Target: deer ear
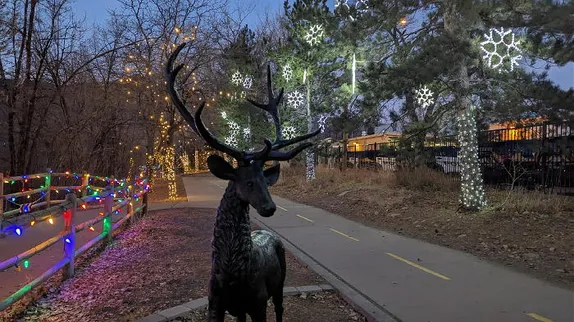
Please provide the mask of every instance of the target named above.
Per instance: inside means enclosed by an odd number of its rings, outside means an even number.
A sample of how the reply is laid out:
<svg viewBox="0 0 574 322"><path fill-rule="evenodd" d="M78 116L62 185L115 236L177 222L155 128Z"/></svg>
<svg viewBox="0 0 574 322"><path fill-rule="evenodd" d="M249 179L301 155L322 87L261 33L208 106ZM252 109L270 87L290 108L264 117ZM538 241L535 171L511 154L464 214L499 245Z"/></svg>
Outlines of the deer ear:
<svg viewBox="0 0 574 322"><path fill-rule="evenodd" d="M264 175L268 181L268 185L271 186L275 184L278 181L280 172L280 165L279 163L265 170L264 171Z"/></svg>
<svg viewBox="0 0 574 322"><path fill-rule="evenodd" d="M236 178L235 173L235 169L226 161L222 157L218 155L212 155L208 157L207 162L210 172L218 178L225 180L233 180Z"/></svg>

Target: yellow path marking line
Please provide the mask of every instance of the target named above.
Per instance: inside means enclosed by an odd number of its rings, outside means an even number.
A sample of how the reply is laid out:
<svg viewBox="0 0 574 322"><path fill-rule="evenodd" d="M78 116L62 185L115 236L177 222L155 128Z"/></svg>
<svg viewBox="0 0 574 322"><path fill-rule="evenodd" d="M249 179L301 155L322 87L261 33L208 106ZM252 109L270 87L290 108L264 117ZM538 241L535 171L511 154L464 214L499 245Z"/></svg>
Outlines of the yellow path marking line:
<svg viewBox="0 0 574 322"><path fill-rule="evenodd" d="M278 205L277 204L277 208L278 208L286 212L289 211L287 209L282 207Z"/></svg>
<svg viewBox="0 0 574 322"><path fill-rule="evenodd" d="M350 239L354 241L359 241L358 239L348 235L344 233L339 231L332 228L329 229L334 232Z"/></svg>
<svg viewBox="0 0 574 322"><path fill-rule="evenodd" d="M314 221L303 216L298 214L296 214L296 216L309 222L313 223Z"/></svg>
<svg viewBox="0 0 574 322"><path fill-rule="evenodd" d="M450 278L426 268L422 266L412 262L397 255L390 253L385 253L388 255L407 264L419 269L430 274L445 280L450 280Z"/></svg>
<svg viewBox="0 0 574 322"><path fill-rule="evenodd" d="M529 315L528 316L539 321L546 322L553 322L553 321L549 319L539 315L535 313L529 313L525 315Z"/></svg>

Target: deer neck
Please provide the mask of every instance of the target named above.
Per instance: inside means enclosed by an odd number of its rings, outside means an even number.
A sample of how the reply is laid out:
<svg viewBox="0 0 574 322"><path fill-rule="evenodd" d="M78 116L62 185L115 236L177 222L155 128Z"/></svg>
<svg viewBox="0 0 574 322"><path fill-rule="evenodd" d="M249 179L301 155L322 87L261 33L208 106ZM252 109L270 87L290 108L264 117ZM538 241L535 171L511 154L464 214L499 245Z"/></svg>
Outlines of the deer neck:
<svg viewBox="0 0 574 322"><path fill-rule="evenodd" d="M214 235L212 243L214 272L218 275L222 276L226 281L235 280L243 276L248 272L252 246L250 230L249 208L249 204L241 200L238 195L233 182L230 182L225 192L218 208L214 231Z"/></svg>

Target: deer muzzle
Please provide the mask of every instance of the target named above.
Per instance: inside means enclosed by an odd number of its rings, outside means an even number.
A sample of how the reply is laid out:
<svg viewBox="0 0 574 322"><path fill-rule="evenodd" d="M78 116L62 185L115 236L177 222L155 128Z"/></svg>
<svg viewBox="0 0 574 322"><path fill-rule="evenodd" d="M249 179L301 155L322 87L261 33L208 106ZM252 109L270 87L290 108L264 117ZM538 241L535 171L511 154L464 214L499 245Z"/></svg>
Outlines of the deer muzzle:
<svg viewBox="0 0 574 322"><path fill-rule="evenodd" d="M260 216L261 215L263 217L269 217L273 216L276 210L276 205L273 203L269 203L271 204L268 204L261 206L261 208L257 210Z"/></svg>

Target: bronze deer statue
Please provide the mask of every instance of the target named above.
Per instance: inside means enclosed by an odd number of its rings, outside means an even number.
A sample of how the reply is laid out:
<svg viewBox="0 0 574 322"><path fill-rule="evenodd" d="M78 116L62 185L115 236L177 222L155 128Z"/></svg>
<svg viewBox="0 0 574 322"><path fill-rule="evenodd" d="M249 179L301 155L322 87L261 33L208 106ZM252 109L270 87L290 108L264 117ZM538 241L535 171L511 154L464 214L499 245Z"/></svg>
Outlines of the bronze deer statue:
<svg viewBox="0 0 574 322"><path fill-rule="evenodd" d="M183 65L172 67L176 58L185 45L185 42L172 53L166 65L165 73L169 94L178 111L195 132L212 147L236 159L239 166L235 168L218 155L211 155L207 161L210 172L219 178L229 182L217 211L212 244L212 269L209 283L208 310L208 320L214 322L223 322L226 311L237 318L238 322L246 321L246 315L250 316L253 322L266 322L267 301L272 297L277 321L281 322L283 313L283 287L286 274L285 251L281 240L274 234L264 230L250 231L249 208L250 204L262 217L270 217L275 213L276 207L268 190L279 178L280 168L279 163L264 170L265 161L287 161L313 144L307 142L301 144L289 151L279 150L312 137L318 134L320 130L288 140L282 140L278 107L283 95L283 88L276 98L273 93L270 66L267 70L269 103L262 104L249 100L254 105L270 113L275 125L276 139L273 143L268 139L264 140L265 146L259 151L252 152L240 151L226 145L211 134L202 122L201 115L204 108L204 102L197 109L193 117L180 98L175 87L176 78Z"/></svg>

